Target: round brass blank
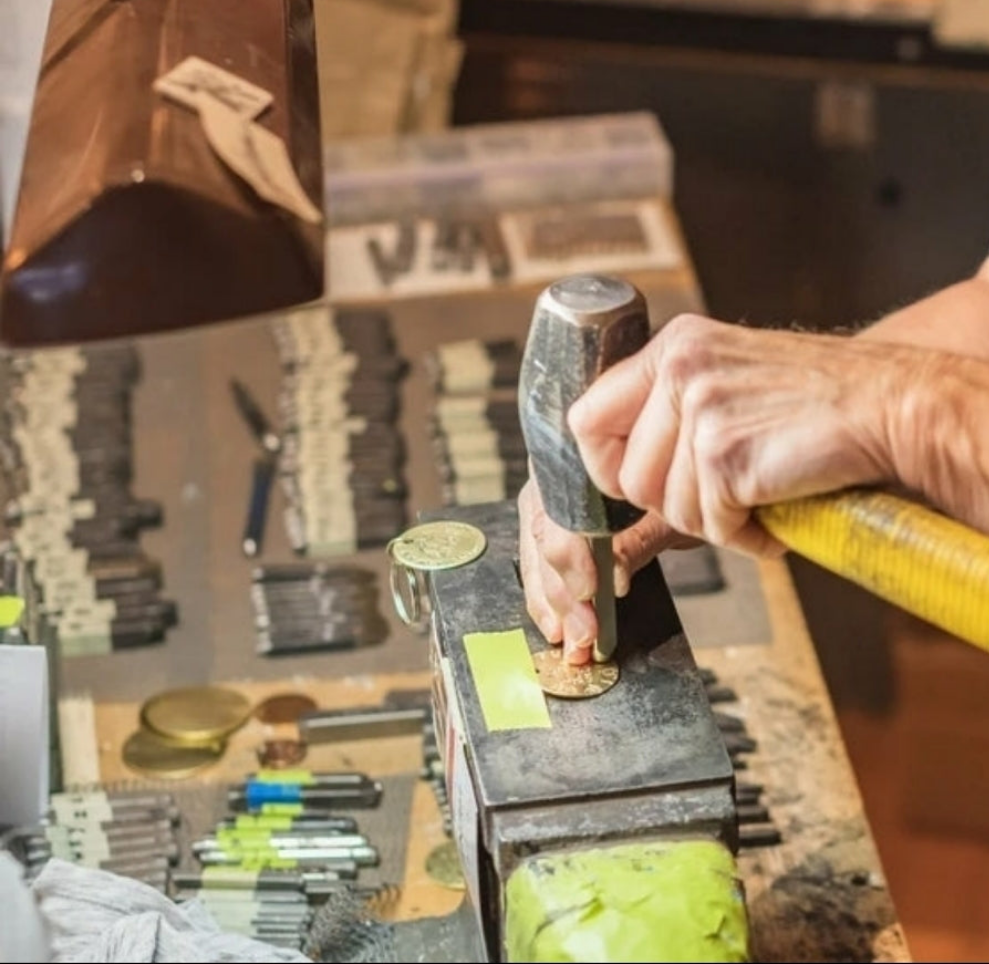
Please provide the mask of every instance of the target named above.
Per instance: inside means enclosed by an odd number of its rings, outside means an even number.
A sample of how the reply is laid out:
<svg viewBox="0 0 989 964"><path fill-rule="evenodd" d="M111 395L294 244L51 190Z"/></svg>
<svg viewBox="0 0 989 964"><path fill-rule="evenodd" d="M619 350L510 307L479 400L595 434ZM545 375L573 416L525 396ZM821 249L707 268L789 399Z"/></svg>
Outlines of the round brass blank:
<svg viewBox="0 0 989 964"><path fill-rule="evenodd" d="M193 775L218 761L223 754L223 745L200 746L196 747L178 745L170 742L152 731L143 728L132 733L123 746L122 753L123 761L127 767L145 776L161 779L183 779Z"/></svg>
<svg viewBox="0 0 989 964"><path fill-rule="evenodd" d="M426 871L433 880L445 887L455 890L464 890L466 885L464 879L459 856L454 841L448 840L432 849L427 857L426 864Z"/></svg>
<svg viewBox="0 0 989 964"><path fill-rule="evenodd" d="M221 744L232 733L245 723L250 715L252 707L248 699L235 691L220 686L204 686L174 689L157 694L145 702L141 710L141 720L144 725L173 743L196 747Z"/></svg>

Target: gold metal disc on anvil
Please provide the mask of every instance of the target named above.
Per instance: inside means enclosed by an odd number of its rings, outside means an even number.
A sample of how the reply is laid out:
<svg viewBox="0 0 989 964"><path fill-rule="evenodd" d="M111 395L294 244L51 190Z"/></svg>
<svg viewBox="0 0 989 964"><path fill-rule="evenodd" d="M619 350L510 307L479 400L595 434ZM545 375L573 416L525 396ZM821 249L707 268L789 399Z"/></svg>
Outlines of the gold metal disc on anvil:
<svg viewBox="0 0 989 964"><path fill-rule="evenodd" d="M473 525L451 520L440 520L416 525L390 541L388 551L394 561L413 570L433 571L459 567L475 560L485 551L487 541L483 532Z"/></svg>
<svg viewBox="0 0 989 964"><path fill-rule="evenodd" d="M464 890L466 886L461 867L460 859L454 841L449 840L433 848L426 859L426 871L433 880L445 887L455 890Z"/></svg>
<svg viewBox="0 0 989 964"><path fill-rule="evenodd" d="M564 661L561 647L551 647L533 654L532 658L540 686L546 694L568 699L585 699L598 696L610 689L618 681L620 673L618 665L613 662L591 662L581 665L573 665Z"/></svg>

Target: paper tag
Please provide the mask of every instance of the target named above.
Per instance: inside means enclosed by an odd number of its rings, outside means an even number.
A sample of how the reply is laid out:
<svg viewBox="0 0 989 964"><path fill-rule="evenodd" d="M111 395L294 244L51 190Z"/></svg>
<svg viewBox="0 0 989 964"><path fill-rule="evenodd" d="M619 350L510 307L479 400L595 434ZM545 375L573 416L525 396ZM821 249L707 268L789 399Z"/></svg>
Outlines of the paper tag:
<svg viewBox="0 0 989 964"><path fill-rule="evenodd" d="M249 119L255 119L271 105L273 97L269 92L199 57L190 56L154 82L153 90L187 107L198 110L198 94L207 92L230 109Z"/></svg>
<svg viewBox="0 0 989 964"><path fill-rule="evenodd" d="M59 793L53 795L50 802L52 811L58 824L83 827L113 820L114 813L112 807L104 791L91 793Z"/></svg>
<svg viewBox="0 0 989 964"><path fill-rule="evenodd" d="M282 139L231 108L207 91L200 91L195 98L203 128L211 147L230 168L251 185L260 197L282 207L308 223L320 223L323 214L306 195L296 175L287 149Z"/></svg>

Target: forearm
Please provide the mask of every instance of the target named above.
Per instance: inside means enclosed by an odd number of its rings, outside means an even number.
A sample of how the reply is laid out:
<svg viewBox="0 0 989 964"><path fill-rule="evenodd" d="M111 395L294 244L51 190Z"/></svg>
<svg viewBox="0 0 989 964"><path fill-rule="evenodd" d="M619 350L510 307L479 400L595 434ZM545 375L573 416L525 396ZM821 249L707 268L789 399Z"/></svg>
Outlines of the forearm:
<svg viewBox="0 0 989 964"><path fill-rule="evenodd" d="M902 390L896 403L886 409L889 453L895 477L947 514L989 534L989 382L989 363L979 359L970 359L932 352L901 381Z"/></svg>
<svg viewBox="0 0 989 964"><path fill-rule="evenodd" d="M945 288L932 295L891 313L860 332L857 337L869 340L910 345L979 358L989 361L989 260L973 277Z"/></svg>

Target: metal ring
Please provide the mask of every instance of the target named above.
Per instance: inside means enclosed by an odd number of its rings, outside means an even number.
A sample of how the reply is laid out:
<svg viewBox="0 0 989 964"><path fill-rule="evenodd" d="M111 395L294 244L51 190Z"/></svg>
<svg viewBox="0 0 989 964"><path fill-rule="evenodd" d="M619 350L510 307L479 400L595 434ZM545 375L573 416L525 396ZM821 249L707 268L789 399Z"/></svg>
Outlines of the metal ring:
<svg viewBox="0 0 989 964"><path fill-rule="evenodd" d="M418 579L415 571L392 560L389 575L389 582L394 608L401 621L406 625L417 629L421 627L422 611ZM405 581L404 587L399 581L401 575L404 575Z"/></svg>

